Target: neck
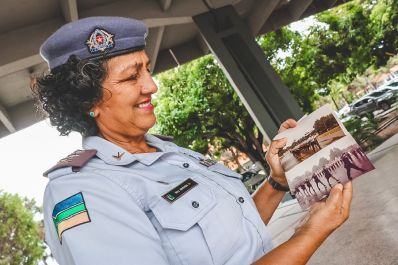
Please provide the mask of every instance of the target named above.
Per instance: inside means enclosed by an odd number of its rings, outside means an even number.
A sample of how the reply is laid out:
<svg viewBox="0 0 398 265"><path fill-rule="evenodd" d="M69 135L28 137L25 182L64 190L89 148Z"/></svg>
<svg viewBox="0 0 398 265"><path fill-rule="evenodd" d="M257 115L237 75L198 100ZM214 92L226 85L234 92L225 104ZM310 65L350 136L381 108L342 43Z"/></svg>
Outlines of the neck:
<svg viewBox="0 0 398 265"><path fill-rule="evenodd" d="M130 153L144 153L155 152L158 150L157 149L148 145L145 140L144 134L139 135L135 136L126 136L122 135L108 134L100 131L99 136L121 147Z"/></svg>

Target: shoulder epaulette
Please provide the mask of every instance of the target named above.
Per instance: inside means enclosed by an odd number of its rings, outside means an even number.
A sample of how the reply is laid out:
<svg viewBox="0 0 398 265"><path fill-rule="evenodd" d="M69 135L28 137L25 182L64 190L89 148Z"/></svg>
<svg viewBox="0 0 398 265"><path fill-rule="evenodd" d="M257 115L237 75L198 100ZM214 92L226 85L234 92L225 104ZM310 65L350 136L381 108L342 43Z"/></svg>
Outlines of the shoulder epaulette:
<svg viewBox="0 0 398 265"><path fill-rule="evenodd" d="M43 176L47 177L49 173L53 172L55 170L60 168L71 167L73 172L78 172L90 159L96 155L97 151L97 150L92 149L90 150L77 150L69 155L65 158L61 159L57 164L48 170L43 173Z"/></svg>
<svg viewBox="0 0 398 265"><path fill-rule="evenodd" d="M167 141L172 142L174 138L175 137L163 135L154 134L152 135L164 141Z"/></svg>

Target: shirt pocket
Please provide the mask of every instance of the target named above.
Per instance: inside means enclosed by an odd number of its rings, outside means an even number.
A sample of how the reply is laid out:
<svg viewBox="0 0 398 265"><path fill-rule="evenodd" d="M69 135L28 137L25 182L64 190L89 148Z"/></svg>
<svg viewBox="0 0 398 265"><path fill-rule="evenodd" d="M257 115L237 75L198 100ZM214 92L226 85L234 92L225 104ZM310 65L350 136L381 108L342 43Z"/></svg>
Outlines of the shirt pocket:
<svg viewBox="0 0 398 265"><path fill-rule="evenodd" d="M218 202L216 197L213 191L201 183L172 203L160 198L156 204L151 207L153 213L163 230L161 233L166 233L168 239L173 246L176 253L182 256L183 264L187 264L191 265L202 264L204 260L211 260L216 265L226 264L238 249L240 244L244 243L243 229L242 224L242 214L238 204L232 200L228 202L224 201ZM210 254L211 257L207 259L203 256Z"/></svg>

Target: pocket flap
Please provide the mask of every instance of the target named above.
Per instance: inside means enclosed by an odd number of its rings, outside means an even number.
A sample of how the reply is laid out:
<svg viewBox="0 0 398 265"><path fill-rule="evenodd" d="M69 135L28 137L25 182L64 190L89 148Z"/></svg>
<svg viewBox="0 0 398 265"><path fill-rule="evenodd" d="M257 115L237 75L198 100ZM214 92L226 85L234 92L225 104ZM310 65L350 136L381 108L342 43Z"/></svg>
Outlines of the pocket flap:
<svg viewBox="0 0 398 265"><path fill-rule="evenodd" d="M167 201L159 195L159 199L155 205L151 207L153 213L163 228L169 229L173 229L182 231L186 231L194 225L216 205L216 200L212 191L200 184L190 190L185 194L173 202L171 203Z"/></svg>

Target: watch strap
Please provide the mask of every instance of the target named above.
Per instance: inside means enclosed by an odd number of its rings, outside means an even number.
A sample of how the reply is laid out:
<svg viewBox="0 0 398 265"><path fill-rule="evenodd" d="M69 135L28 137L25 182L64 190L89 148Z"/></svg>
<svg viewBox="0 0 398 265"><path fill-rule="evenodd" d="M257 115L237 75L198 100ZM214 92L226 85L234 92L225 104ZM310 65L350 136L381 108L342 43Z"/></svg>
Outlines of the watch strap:
<svg viewBox="0 0 398 265"><path fill-rule="evenodd" d="M277 182L270 176L269 175L268 180L269 184L276 190L286 192L290 191L289 187L288 186L284 186Z"/></svg>

